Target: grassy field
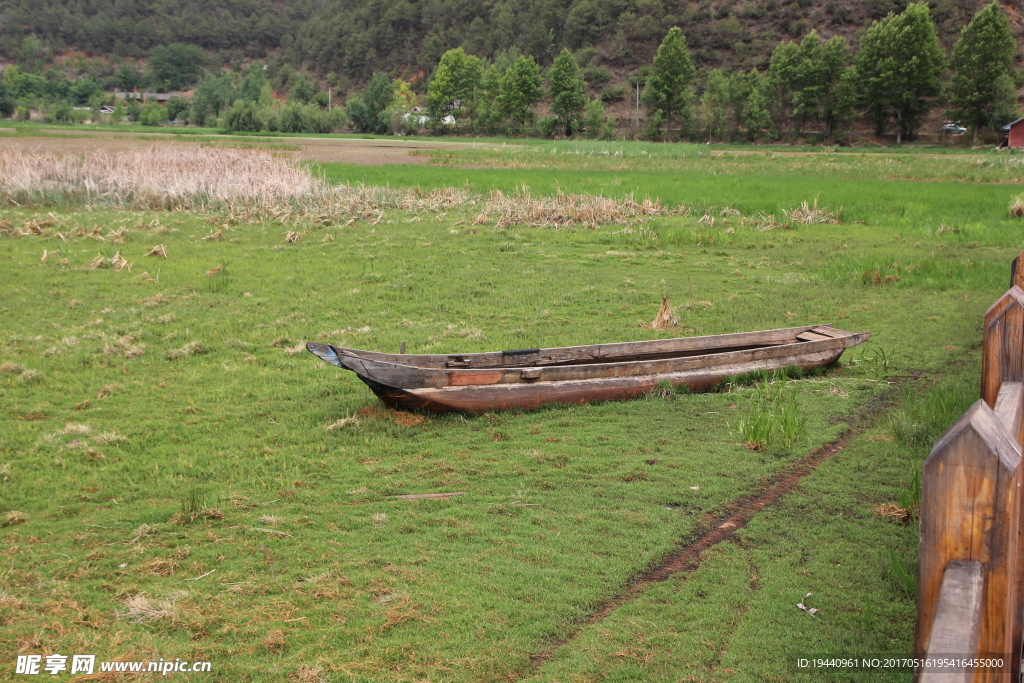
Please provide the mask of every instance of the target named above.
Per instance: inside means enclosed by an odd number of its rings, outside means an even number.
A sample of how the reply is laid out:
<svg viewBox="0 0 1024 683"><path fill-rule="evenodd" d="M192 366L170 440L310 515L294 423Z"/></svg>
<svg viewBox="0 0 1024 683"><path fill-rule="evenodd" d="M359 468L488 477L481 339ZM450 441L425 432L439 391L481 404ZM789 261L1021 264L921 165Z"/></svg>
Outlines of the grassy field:
<svg viewBox="0 0 1024 683"><path fill-rule="evenodd" d="M249 218L207 202L201 211L137 211L78 196L50 205L7 207L0 216L0 404L0 649L0 680L13 679L15 654L96 654L100 660L209 659L213 673L175 676L195 681L670 681L911 680L908 672L809 672L795 669L796 656L905 654L912 645L916 528L877 513L882 503L913 507L913 480L933 439L976 397L981 315L1004 290L1022 225L1007 215L1014 184L847 178L823 152L795 169L785 157L733 160L728 174L708 175L703 153L667 154L651 168L608 169L605 155L580 155L560 166L564 152L524 149L445 159L446 165L373 168L325 164L314 171L331 181L406 188L461 188L458 202L384 203ZM303 340L325 340L359 348L443 353L722 333L822 322L873 335L824 374L726 385L716 392L513 413L441 417L390 412L356 379L302 351ZM480 218L492 189L525 199L535 201L561 192L659 198L665 211L598 227L503 224ZM809 453L846 435L844 446L789 493L688 567L595 620L593 615L650 569L800 466ZM796 404L797 428L758 451L743 445L767 395ZM677 307L680 326L661 332L638 327L653 318L665 293ZM829 224L801 224L789 212L816 199ZM981 156L949 156L947 177L966 177ZM464 491L445 500L396 501L389 495ZM452 162L507 167L467 169ZM934 173L925 159L912 172ZM161 244L166 258L145 255Z"/></svg>

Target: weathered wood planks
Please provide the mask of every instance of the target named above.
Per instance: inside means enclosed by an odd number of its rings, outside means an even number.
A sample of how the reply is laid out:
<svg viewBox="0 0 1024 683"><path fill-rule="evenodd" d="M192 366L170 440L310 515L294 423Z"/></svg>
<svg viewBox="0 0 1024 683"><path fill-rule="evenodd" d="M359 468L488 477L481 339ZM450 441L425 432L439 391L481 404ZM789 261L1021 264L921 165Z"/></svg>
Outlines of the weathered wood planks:
<svg viewBox="0 0 1024 683"><path fill-rule="evenodd" d="M1019 642L1015 642L1017 593L1019 578L1019 554L1018 541L1021 509L1021 449L1016 439L985 401L979 400L937 441L924 465L922 484L917 625L915 651L919 657L927 652L935 618L944 570L951 560L977 561L983 565L985 586L978 643L979 656L1007 657L1019 649ZM977 672L974 681L1009 681L1007 672ZM1012 388L1008 388L1003 406L1010 405Z"/></svg>
<svg viewBox="0 0 1024 683"><path fill-rule="evenodd" d="M982 363L981 397L990 407L994 407L1001 383L1005 381L1018 382L1024 381L1024 306L1024 290L1015 285L990 307L985 314Z"/></svg>
<svg viewBox="0 0 1024 683"><path fill-rule="evenodd" d="M980 561L951 560L946 566L943 576L935 614L934 622L925 656L927 660L944 659L955 655L962 657L969 653L977 652L982 612L984 579L984 570ZM952 671L949 667L925 666L919 673L918 683L972 683L975 673L973 667Z"/></svg>

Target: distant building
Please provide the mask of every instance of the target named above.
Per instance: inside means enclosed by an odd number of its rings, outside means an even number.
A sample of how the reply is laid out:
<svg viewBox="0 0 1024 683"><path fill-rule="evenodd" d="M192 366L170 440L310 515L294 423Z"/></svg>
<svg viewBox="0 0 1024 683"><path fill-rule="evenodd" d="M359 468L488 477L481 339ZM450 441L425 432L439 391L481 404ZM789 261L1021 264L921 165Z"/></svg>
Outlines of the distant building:
<svg viewBox="0 0 1024 683"><path fill-rule="evenodd" d="M1007 134L1006 146L1014 148L1024 148L1024 116L1003 127L1002 131Z"/></svg>

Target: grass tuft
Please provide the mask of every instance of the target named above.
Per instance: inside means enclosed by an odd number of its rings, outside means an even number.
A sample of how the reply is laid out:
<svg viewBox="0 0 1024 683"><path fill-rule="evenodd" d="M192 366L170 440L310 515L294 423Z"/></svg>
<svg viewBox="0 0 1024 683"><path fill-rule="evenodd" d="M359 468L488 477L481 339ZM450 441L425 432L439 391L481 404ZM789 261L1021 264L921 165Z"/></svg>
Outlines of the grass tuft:
<svg viewBox="0 0 1024 683"><path fill-rule="evenodd" d="M200 341L192 341L178 349L166 351L166 356L168 360L180 360L192 356L203 355L209 352L209 349L204 346Z"/></svg>

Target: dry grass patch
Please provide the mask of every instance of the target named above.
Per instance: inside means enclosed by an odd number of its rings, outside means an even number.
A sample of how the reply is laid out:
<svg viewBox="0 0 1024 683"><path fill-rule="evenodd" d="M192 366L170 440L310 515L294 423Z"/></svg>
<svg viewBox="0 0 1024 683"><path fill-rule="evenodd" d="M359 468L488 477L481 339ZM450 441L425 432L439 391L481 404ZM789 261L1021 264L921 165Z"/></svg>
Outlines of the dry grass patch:
<svg viewBox="0 0 1024 683"><path fill-rule="evenodd" d="M496 220L495 228L505 228L514 225L523 225L555 229L577 225L594 229L600 224L623 224L645 216L659 216L679 212L666 210L659 202L647 199L638 203L632 197L622 200L618 200L592 195L568 195L560 192L552 197L534 198L527 192L521 191L514 195L507 195L498 190L492 190L483 209L473 222L474 226Z"/></svg>
<svg viewBox="0 0 1024 683"><path fill-rule="evenodd" d="M128 359L134 358L143 355L145 348L145 344L139 343L130 335L124 335L113 342L105 345L102 352L105 355L111 355Z"/></svg>
<svg viewBox="0 0 1024 683"><path fill-rule="evenodd" d="M661 307L654 319L649 323L643 323L640 327L644 328L661 330L670 328L678 325L679 319L669 301L667 296L663 296Z"/></svg>
<svg viewBox="0 0 1024 683"><path fill-rule="evenodd" d="M175 350L170 350L165 353L168 360L180 360L191 356L204 355L210 351L198 341L193 341L186 344L180 348Z"/></svg>
<svg viewBox="0 0 1024 683"><path fill-rule="evenodd" d="M0 526L6 527L10 527L22 524L28 521L28 517L25 513L15 510L11 510L5 514L3 522Z"/></svg>
<svg viewBox="0 0 1024 683"><path fill-rule="evenodd" d="M328 683L329 679L323 666L319 665L311 666L304 665L299 668L288 676L288 680L294 683Z"/></svg>
<svg viewBox="0 0 1024 683"><path fill-rule="evenodd" d="M805 200L799 207L790 211L783 211L788 220L794 223L805 224L837 224L841 222L838 216L834 213L818 208L818 198L815 197L813 206L809 205Z"/></svg>
<svg viewBox="0 0 1024 683"><path fill-rule="evenodd" d="M884 503L875 508L875 515L888 521L898 524L908 524L915 516L915 512L891 503Z"/></svg>
<svg viewBox="0 0 1024 683"><path fill-rule="evenodd" d="M164 245L160 244L153 247L147 252L146 252L145 256L151 256L166 259L167 255L166 249Z"/></svg>
<svg viewBox="0 0 1024 683"><path fill-rule="evenodd" d="M142 566L141 571L146 574L164 577L172 576L179 567L178 563L168 559L156 558Z"/></svg>
<svg viewBox="0 0 1024 683"><path fill-rule="evenodd" d="M167 620L174 624L180 622L183 616L181 602L187 594L186 590L172 593L163 599L151 598L144 595L137 595L127 598L124 602L126 609L123 611L115 610L116 618L139 624L160 620Z"/></svg>
<svg viewBox="0 0 1024 683"><path fill-rule="evenodd" d="M339 419L333 423L325 427L326 431L331 431L355 428L359 427L360 423L357 417L352 416Z"/></svg>

